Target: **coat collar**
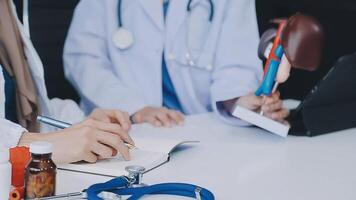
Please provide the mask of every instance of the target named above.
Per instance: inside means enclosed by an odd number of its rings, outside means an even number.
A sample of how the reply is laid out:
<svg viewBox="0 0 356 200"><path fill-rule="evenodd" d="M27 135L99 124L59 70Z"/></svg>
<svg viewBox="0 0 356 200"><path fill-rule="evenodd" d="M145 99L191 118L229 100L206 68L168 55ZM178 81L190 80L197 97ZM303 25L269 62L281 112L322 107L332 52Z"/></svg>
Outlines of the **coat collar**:
<svg viewBox="0 0 356 200"><path fill-rule="evenodd" d="M174 36L186 18L187 14L187 5L189 0L170 0L170 7L174 7L174 9L169 9L168 15L167 19L168 17L169 22L167 22L168 26L167 28L170 32L167 34ZM147 14L158 28L163 31L165 28L164 22L162 2L164 0L139 0L143 8Z"/></svg>
<svg viewBox="0 0 356 200"><path fill-rule="evenodd" d="M163 13L162 0L140 0L140 2L143 8L147 14L158 28L161 30L164 30L164 24Z"/></svg>
<svg viewBox="0 0 356 200"><path fill-rule="evenodd" d="M187 5L189 0L170 0L170 7L174 7L174 9L171 9L168 13L167 25L168 35L170 37L169 40L173 40L175 38L178 31L181 27L181 26L186 19L187 17Z"/></svg>

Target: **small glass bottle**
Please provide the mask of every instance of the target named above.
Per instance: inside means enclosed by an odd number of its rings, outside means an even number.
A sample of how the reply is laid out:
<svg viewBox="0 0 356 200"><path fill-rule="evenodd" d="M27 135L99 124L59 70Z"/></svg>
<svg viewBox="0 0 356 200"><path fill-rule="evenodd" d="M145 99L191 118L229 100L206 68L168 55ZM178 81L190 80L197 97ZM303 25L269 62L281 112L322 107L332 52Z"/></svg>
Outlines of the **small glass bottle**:
<svg viewBox="0 0 356 200"><path fill-rule="evenodd" d="M26 168L25 175L26 173L25 180L25 198L32 199L37 198L55 196L56 176L56 166L52 160L53 144L46 142L35 142L30 144L31 161L29 163Z"/></svg>

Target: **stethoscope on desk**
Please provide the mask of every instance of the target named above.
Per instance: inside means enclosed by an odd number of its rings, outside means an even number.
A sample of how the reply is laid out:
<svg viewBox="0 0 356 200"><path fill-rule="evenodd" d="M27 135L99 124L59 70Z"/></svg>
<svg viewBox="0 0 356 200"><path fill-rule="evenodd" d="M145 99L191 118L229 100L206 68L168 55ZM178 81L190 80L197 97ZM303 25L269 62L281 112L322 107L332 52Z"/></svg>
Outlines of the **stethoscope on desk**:
<svg viewBox="0 0 356 200"><path fill-rule="evenodd" d="M77 199L100 200L122 200L122 196L129 196L126 200L137 200L146 195L172 195L188 197L194 198L197 200L214 200L215 198L213 194L208 190L195 185L183 183L167 183L151 185L150 186L142 183L142 177L145 172L145 168L138 166L129 166L125 168L128 173L128 176L121 176L104 183L95 184L91 186L87 189L82 192L60 195L49 197L34 199L37 200L62 199Z"/></svg>
<svg viewBox="0 0 356 200"><path fill-rule="evenodd" d="M135 40L132 32L128 29L123 26L122 19L122 0L118 0L118 6L117 10L118 18L118 27L114 34L113 35L113 42L116 47L121 50L126 50L128 49L134 44ZM195 67L195 62L191 55L189 48L189 44L187 44L188 52L185 56L188 65L192 67ZM205 0L209 2L210 10L209 18L209 22L212 22L214 17L214 12L215 12L213 0ZM188 13L192 12L192 6L193 0L189 0L187 6L186 10ZM187 40L186 43L188 43Z"/></svg>

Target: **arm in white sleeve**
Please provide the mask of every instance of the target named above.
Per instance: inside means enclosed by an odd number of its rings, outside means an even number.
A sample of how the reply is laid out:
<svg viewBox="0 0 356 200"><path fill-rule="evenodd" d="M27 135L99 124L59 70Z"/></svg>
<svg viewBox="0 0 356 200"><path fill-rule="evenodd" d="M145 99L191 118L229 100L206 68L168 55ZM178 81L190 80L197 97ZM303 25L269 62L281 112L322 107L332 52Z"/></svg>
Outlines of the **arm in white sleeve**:
<svg viewBox="0 0 356 200"><path fill-rule="evenodd" d="M61 121L67 122L73 124L78 123L84 120L85 116L83 111L82 111L77 103L72 100L67 99L65 100L64 100L56 98L50 100L50 107L52 115L52 117Z"/></svg>
<svg viewBox="0 0 356 200"><path fill-rule="evenodd" d="M3 118L0 118L0 145L6 148L11 148L17 146L19 141L21 137L24 132L26 132L28 131L19 125L11 122Z"/></svg>
<svg viewBox="0 0 356 200"><path fill-rule="evenodd" d="M1 65L0 66L0 118L5 118L5 82L3 72Z"/></svg>
<svg viewBox="0 0 356 200"><path fill-rule="evenodd" d="M240 97L256 90L261 80L263 73L263 69L261 61L258 58L257 52L259 40L258 28L255 7L255 1L247 0L231 0L228 3L217 48L216 61L215 65L216 67L213 73L213 82L211 86L212 100L213 110L226 121L234 125L238 125L242 126L248 124L238 119L231 116L224 108L221 102Z"/></svg>
<svg viewBox="0 0 356 200"><path fill-rule="evenodd" d="M84 112L82 111L77 103L73 101L68 99L64 100L56 98L52 99L51 98L48 102L49 113L46 112L42 113L42 115L55 119L72 124L75 124L80 122L84 120L85 118ZM58 129L58 128L45 124L41 123L41 128L40 132L45 133L46 133L59 130Z"/></svg>
<svg viewBox="0 0 356 200"><path fill-rule="evenodd" d="M25 129L19 125L11 122L5 119L5 91L4 86L5 88L5 83L3 75L2 67L0 65L0 107L1 105L0 114L0 146L7 148L11 148L17 145L23 133L27 131Z"/></svg>
<svg viewBox="0 0 356 200"><path fill-rule="evenodd" d="M78 91L83 99L91 104L92 107L98 107L124 110L132 114L145 106L144 102L136 89L126 84L113 72L113 68L121 67L125 70L123 66L114 66L110 60L109 56L109 52L107 44L107 38L108 32L106 24L108 8L105 7L106 5L105 1L99 0L81 0L75 11L73 20L67 38L64 51L64 66L66 76Z"/></svg>

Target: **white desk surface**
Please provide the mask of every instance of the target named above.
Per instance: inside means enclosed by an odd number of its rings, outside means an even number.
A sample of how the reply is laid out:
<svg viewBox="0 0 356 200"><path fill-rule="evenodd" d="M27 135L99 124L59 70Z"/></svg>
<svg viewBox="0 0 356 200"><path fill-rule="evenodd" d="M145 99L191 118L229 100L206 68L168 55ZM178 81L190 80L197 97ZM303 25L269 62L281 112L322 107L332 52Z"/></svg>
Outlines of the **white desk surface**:
<svg viewBox="0 0 356 200"><path fill-rule="evenodd" d="M262 200L333 200L337 199L348 200L356 200L356 129L311 138L290 136L286 139L273 135L256 128L248 128L234 127L224 124L212 114L206 114L187 117L185 126L171 129L159 129L144 125L138 125L133 128L132 134L148 136L148 133L162 134L166 137L181 137L195 139L202 142L189 148L182 148L173 154L170 162L144 175L144 182L150 184L165 182L180 182L193 183L210 189L218 200ZM109 178L78 173L59 171L57 177L57 194L75 192L85 188L91 184L108 180ZM152 196L144 199L183 199L177 197L163 196Z"/></svg>

